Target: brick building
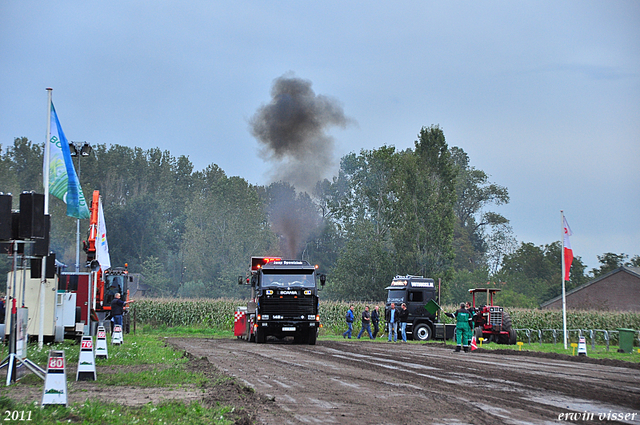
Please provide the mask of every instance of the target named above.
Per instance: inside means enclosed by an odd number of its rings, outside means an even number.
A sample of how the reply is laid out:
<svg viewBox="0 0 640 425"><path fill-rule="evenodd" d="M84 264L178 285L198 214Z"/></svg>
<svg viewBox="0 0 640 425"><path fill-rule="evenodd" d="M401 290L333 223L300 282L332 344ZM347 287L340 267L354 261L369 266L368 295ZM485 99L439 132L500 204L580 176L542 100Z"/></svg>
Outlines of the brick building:
<svg viewBox="0 0 640 425"><path fill-rule="evenodd" d="M566 293L567 309L588 310L636 311L640 313L640 267L621 267L571 290ZM562 297L561 295L541 304L541 309L562 309Z"/></svg>

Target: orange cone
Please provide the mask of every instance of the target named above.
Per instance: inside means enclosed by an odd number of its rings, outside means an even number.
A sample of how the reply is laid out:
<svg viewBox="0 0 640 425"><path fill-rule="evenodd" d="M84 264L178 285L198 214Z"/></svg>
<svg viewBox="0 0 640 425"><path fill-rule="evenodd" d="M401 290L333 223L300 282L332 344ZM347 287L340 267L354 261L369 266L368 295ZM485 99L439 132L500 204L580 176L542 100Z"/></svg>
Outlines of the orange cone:
<svg viewBox="0 0 640 425"><path fill-rule="evenodd" d="M475 336L473 336L471 342L471 351L473 351L477 349L478 348L476 343L476 339Z"/></svg>

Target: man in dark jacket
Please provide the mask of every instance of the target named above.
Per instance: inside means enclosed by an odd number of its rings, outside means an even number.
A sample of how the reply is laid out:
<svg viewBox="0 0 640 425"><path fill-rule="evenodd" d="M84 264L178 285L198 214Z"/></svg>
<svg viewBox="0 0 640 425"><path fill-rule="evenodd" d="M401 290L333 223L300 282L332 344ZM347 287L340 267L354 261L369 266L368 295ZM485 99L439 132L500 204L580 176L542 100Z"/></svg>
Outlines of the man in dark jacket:
<svg viewBox="0 0 640 425"><path fill-rule="evenodd" d="M379 318L380 320L379 311L379 306L376 305L371 313L371 322L373 326L373 339L375 339L379 330Z"/></svg>
<svg viewBox="0 0 640 425"><path fill-rule="evenodd" d="M121 301L121 293L116 293L114 298L111 303L111 314L112 320L114 325L118 325L123 326L123 314L126 304L133 302L133 300L127 301Z"/></svg>
<svg viewBox="0 0 640 425"><path fill-rule="evenodd" d="M399 309L396 308L395 303L391 303L390 308L385 311L385 318L388 328L388 342L391 342L393 334L393 341L397 343L397 334L399 318L399 313L400 315Z"/></svg>
<svg viewBox="0 0 640 425"><path fill-rule="evenodd" d="M369 307L367 306L366 305L365 309L362 314L362 326L360 331L356 339L360 339L365 330L368 332L370 339L373 339L373 336L372 336L370 324L371 320L371 316L369 312Z"/></svg>
<svg viewBox="0 0 640 425"><path fill-rule="evenodd" d="M406 335L406 324L407 326L409 312L407 308L405 303L402 303L401 308L399 312L399 318L401 333L402 338L403 342L407 342Z"/></svg>

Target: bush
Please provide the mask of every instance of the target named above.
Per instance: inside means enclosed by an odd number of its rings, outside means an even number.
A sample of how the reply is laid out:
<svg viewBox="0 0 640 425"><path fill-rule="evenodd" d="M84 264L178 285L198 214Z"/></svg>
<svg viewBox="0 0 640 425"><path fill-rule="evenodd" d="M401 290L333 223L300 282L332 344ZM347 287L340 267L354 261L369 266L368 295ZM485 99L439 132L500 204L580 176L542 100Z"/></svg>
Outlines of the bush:
<svg viewBox="0 0 640 425"><path fill-rule="evenodd" d="M170 327L181 326L202 326L225 330L233 330L234 316L237 306L246 306L246 300L201 298L195 299L142 299L131 305L139 322L156 326L161 325ZM620 327L640 330L640 313L632 312L612 312L571 310L567 312L567 329L598 330L615 330ZM320 316L323 327L320 334L339 334L346 330L345 315L350 305L354 305L355 317L354 330L359 330L361 314L365 306L369 306L371 312L376 305L380 305L381 322L384 322L384 304L380 302L362 302L330 301L320 300ZM515 329L531 329L536 331L531 340L538 342L537 329L563 329L562 318L562 311L517 308L507 309L511 316ZM553 341L551 332L545 332L543 341L549 342ZM443 310L451 312L456 310L457 306L442 306ZM597 332L597 340L600 344L603 340L603 332ZM611 344L617 344L617 333L611 335ZM452 323L452 319L442 315L442 322ZM520 331L518 336L522 341L525 337L525 331ZM573 333L572 338L578 334ZM562 336L558 334L559 341Z"/></svg>

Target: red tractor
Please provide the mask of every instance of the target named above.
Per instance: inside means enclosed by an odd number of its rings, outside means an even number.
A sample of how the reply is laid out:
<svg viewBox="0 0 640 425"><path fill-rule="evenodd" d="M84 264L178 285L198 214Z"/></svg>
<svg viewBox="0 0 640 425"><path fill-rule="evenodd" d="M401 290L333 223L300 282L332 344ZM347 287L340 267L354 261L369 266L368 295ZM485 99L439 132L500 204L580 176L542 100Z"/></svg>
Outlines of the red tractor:
<svg viewBox="0 0 640 425"><path fill-rule="evenodd" d="M515 329L512 326L512 322L509 314L501 307L495 306L493 300L494 294L500 291L500 289L492 288L478 288L469 290L473 298L473 312L474 333L476 340L483 337L486 342L492 341L501 344L507 344L512 345L516 344L517 338ZM482 301L480 296L476 305L476 294L486 293L486 304L479 305Z"/></svg>

